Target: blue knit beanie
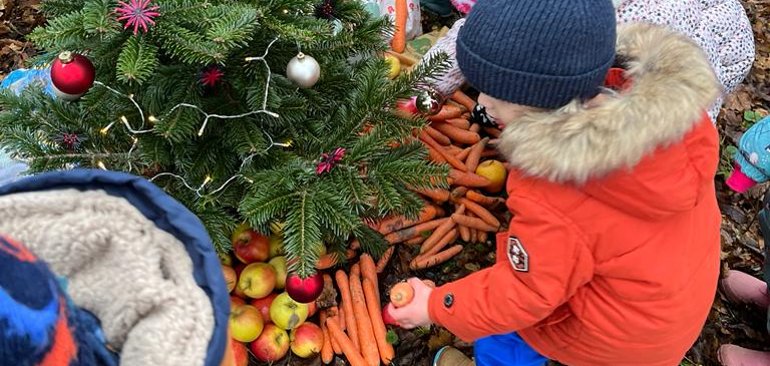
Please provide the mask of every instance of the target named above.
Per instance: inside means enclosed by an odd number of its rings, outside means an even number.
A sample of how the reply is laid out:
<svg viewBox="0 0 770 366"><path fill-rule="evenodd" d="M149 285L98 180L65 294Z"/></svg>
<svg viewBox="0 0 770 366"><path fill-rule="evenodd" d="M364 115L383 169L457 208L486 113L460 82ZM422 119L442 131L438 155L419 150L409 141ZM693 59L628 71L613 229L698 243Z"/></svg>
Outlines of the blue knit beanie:
<svg viewBox="0 0 770 366"><path fill-rule="evenodd" d="M457 59L460 69L471 84L482 92L495 98L522 105L551 109L563 106L576 98L588 99L596 95L614 59L616 36L615 11L611 0L479 0L470 12L457 40Z"/></svg>

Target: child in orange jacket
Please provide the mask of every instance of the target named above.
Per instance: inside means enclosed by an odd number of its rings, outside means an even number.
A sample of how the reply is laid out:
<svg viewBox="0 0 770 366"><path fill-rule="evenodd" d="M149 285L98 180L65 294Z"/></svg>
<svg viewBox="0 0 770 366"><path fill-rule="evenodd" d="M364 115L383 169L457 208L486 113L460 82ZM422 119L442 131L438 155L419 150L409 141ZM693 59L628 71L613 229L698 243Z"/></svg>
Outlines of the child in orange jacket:
<svg viewBox="0 0 770 366"><path fill-rule="evenodd" d="M614 8L611 0L481 0L473 8L457 39L457 61L466 79L481 92L479 99L495 122L505 127L497 147L512 167L507 182L507 206L514 216L507 231L497 234L497 264L434 290L412 278L416 298L408 306L389 310L397 322L408 328L436 323L464 340L475 342L475 362L479 365L543 365L549 358L568 365L623 365L676 366L700 334L716 291L719 270L720 220L713 179L719 162L718 134L705 111L719 95L720 86L702 50L685 36L662 27L634 23L616 29ZM438 366L471 364L459 358L457 350L445 349L435 357Z"/></svg>

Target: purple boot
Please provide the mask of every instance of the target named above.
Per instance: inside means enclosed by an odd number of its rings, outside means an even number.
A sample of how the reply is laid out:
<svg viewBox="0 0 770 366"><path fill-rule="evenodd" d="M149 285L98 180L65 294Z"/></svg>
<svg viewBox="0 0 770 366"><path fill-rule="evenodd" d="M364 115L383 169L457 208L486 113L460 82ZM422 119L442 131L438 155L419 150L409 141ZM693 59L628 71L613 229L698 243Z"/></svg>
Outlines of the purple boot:
<svg viewBox="0 0 770 366"><path fill-rule="evenodd" d="M740 271L730 270L721 282L721 286L725 294L730 301L736 303L742 303L753 304L761 308L766 309L770 306L770 296L768 292L767 284L761 280Z"/></svg>
<svg viewBox="0 0 770 366"><path fill-rule="evenodd" d="M770 352L766 352L756 351L730 344L722 345L719 350L718 355L721 365L726 366L766 366L770 365Z"/></svg>

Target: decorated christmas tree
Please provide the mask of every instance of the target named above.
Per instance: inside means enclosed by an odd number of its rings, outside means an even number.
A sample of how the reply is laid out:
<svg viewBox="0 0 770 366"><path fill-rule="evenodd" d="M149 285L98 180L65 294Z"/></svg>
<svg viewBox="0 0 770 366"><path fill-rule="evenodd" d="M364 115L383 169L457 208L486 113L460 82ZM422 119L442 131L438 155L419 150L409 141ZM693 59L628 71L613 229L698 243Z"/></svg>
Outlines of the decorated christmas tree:
<svg viewBox="0 0 770 366"><path fill-rule="evenodd" d="M44 52L32 65L41 68L50 67L55 94L42 87L31 87L18 94L8 90L0 93L0 142L15 158L27 163L31 172L78 167L91 167L128 172L146 177L172 194L201 218L221 253L230 250L230 235L242 221L259 232L280 231L291 270L303 276L311 274L323 247L342 253L355 238L366 251L377 252L384 247L384 239L365 223L393 214L417 215L424 202L408 188L425 188L445 184L446 167L429 164L423 147L411 135L424 121L396 115L392 109L399 99L414 95L426 78L443 67L440 57L417 66L393 81L387 78L388 66L379 55L386 49L391 25L387 19L373 19L356 0L297 0L48 0L41 3L48 24L36 30L31 37Z"/></svg>

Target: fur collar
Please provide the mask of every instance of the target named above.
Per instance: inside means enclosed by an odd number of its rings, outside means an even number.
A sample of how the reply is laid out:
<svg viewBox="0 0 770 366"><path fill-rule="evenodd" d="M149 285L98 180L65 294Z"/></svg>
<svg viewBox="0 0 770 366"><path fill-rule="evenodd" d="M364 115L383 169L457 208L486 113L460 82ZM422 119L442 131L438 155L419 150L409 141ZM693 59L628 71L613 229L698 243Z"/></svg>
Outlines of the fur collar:
<svg viewBox="0 0 770 366"><path fill-rule="evenodd" d="M632 87L594 107L586 108L577 100L558 110L528 114L508 125L503 132L498 147L512 165L527 174L557 182L583 183L589 179L601 177L618 169L633 167L646 155L658 147L676 143L701 120L702 114L720 93L721 88L703 51L693 42L685 36L662 27L642 23L618 27L617 54L627 59L627 76L633 80Z"/></svg>

